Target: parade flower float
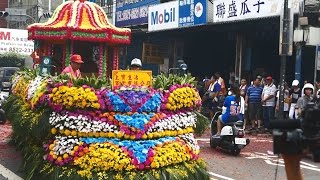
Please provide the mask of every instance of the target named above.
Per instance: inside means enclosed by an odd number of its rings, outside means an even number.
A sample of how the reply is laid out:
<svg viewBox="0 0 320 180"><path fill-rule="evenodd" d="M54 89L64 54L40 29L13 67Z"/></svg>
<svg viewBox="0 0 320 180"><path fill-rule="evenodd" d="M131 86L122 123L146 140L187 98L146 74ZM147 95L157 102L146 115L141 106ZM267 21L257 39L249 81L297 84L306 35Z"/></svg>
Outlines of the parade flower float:
<svg viewBox="0 0 320 180"><path fill-rule="evenodd" d="M27 179L40 179L44 178L53 179L183 179L208 179L204 161L199 156L199 148L193 134L195 130L199 135L203 130L198 120L202 118L195 111L202 104L197 91L193 85L193 78L188 75L182 77L175 75L170 75L171 80L162 74L154 78L153 86L148 87L142 86L120 86L111 88L109 83L96 77L74 80L72 85L65 75L40 77L35 70L26 70L18 73L13 78L12 93L4 107L13 128L12 140L21 148L25 158L26 164Z"/></svg>
<svg viewBox="0 0 320 180"><path fill-rule="evenodd" d="M88 59L84 59L84 66L97 65L97 76L93 76L70 80L67 75L51 75L42 73L51 71L41 64L39 70L26 69L15 74L12 80L12 92L4 106L4 110L13 127L12 141L22 152L24 156L26 179L151 179L179 179L201 180L209 179L204 162L199 156L199 149L193 133L202 134L208 121L197 112L202 102L194 85L194 78L189 75L182 76L174 75L160 75L148 80L146 84L125 85L119 82L112 85L108 80L111 73L118 69L119 59L119 44L130 44L130 29L113 27L108 21L105 12L97 4L83 0L71 0L59 5L47 23L36 23L28 27L29 38L34 40L41 60L53 57L53 64L60 65L62 69L70 64L70 55L78 51L78 45L97 46L96 60L90 63ZM62 53L60 62L54 59L60 47ZM88 57L93 57L93 54L84 54Z"/></svg>

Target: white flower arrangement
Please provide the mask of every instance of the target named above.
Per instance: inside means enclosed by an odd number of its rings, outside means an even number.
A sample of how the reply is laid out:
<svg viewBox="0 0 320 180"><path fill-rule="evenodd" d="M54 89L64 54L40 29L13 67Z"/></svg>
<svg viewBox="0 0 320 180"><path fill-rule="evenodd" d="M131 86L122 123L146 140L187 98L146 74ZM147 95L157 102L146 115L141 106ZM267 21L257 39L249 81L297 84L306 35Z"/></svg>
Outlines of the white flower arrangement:
<svg viewBox="0 0 320 180"><path fill-rule="evenodd" d="M188 127L195 127L196 125L196 114L192 112L186 112L188 113L183 113L175 114L171 116L164 119L162 119L158 121L147 130L147 132L154 132L156 131L161 132L165 130L179 130L184 129Z"/></svg>
<svg viewBox="0 0 320 180"><path fill-rule="evenodd" d="M62 155L66 153L70 154L70 152L75 148L73 147L80 144L80 140L77 138L73 138L72 136L64 137L60 136L56 136L55 138L56 140L54 142L54 146L53 150L54 154L58 155Z"/></svg>
<svg viewBox="0 0 320 180"><path fill-rule="evenodd" d="M28 100L32 99L35 94L35 93L40 85L41 85L44 79L43 77L39 76L38 76L33 80L31 81L28 87L27 100Z"/></svg>
<svg viewBox="0 0 320 180"><path fill-rule="evenodd" d="M80 114L78 116L70 115L67 113L63 115L55 112L52 112L49 119L49 123L56 128L60 130L66 129L77 130L77 131L86 133L93 132L102 132L100 131L107 132L112 132L116 133L121 130L117 127L118 126L112 125L106 122L98 121L94 120Z"/></svg>
<svg viewBox="0 0 320 180"><path fill-rule="evenodd" d="M186 134L177 136L185 141L183 142L185 142L193 149L191 150L198 151L200 150L199 144L198 146L197 140L194 137L193 133L190 133Z"/></svg>

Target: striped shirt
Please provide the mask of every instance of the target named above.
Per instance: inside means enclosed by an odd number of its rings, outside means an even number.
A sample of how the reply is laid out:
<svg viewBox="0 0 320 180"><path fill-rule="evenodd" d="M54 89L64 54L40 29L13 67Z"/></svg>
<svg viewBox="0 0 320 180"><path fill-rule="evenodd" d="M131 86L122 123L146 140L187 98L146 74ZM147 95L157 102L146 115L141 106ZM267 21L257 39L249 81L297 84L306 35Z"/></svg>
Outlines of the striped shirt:
<svg viewBox="0 0 320 180"><path fill-rule="evenodd" d="M262 87L258 86L257 87L253 85L251 85L247 90L247 94L246 94L248 97L249 103L261 103L261 96L263 89Z"/></svg>

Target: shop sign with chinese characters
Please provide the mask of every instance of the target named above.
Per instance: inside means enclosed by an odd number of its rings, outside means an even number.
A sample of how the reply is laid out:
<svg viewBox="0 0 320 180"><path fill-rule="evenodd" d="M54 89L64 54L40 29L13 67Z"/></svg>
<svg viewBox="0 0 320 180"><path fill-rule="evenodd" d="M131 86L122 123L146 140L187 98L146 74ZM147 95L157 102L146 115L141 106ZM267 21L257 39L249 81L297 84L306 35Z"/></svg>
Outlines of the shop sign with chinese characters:
<svg viewBox="0 0 320 180"><path fill-rule="evenodd" d="M214 4L213 17L213 22L220 22L233 21L249 19L263 18L264 17L279 16L281 12L283 5L283 0L215 0L213 6ZM293 10L294 14L299 12L299 4L301 0L289 0L289 7Z"/></svg>
<svg viewBox="0 0 320 180"><path fill-rule="evenodd" d="M117 27L130 26L139 25L148 23L148 7L152 5L159 4L161 0L129 0L131 1L125 0L117 0L116 3L115 24Z"/></svg>
<svg viewBox="0 0 320 180"><path fill-rule="evenodd" d="M112 73L112 87L119 86L128 86L132 85L145 86L151 86L152 84L152 71L142 71L124 70L113 70Z"/></svg>
<svg viewBox="0 0 320 180"><path fill-rule="evenodd" d="M207 0L179 0L179 27L191 26L196 25L206 24L207 20Z"/></svg>
<svg viewBox="0 0 320 180"><path fill-rule="evenodd" d="M34 50L34 42L30 40L26 39L28 38L28 31L26 30L11 29L5 28L0 28L0 54L8 52L12 52L25 55L30 55Z"/></svg>

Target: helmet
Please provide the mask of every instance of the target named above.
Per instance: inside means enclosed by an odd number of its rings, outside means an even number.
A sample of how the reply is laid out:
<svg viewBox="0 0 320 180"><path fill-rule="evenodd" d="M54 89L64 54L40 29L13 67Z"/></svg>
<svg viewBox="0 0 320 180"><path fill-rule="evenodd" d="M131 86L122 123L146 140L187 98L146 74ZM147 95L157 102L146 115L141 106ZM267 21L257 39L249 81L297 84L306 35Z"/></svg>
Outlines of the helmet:
<svg viewBox="0 0 320 180"><path fill-rule="evenodd" d="M299 85L299 81L298 80L294 80L292 83L292 86L298 86Z"/></svg>
<svg viewBox="0 0 320 180"><path fill-rule="evenodd" d="M137 58L134 58L131 62L131 67L132 65L139 66L141 67L142 65L141 60Z"/></svg>
<svg viewBox="0 0 320 180"><path fill-rule="evenodd" d="M314 90L314 86L310 83L306 83L303 88L304 89L310 89Z"/></svg>
<svg viewBox="0 0 320 180"><path fill-rule="evenodd" d="M312 89L313 92L314 90L314 86L310 83L306 83L303 88L302 91L304 96L305 92L305 89Z"/></svg>

